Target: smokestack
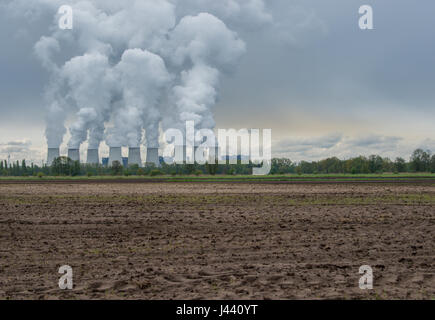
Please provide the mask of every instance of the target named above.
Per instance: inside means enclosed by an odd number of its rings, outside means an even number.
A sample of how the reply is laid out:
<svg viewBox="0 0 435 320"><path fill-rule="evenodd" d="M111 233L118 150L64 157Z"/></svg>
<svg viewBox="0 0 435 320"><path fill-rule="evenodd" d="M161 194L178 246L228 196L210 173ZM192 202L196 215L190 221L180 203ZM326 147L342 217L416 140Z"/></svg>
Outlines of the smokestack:
<svg viewBox="0 0 435 320"><path fill-rule="evenodd" d="M87 164L99 164L99 156L98 149L88 149L87 154Z"/></svg>
<svg viewBox="0 0 435 320"><path fill-rule="evenodd" d="M60 156L59 148L48 148L47 161L47 165L51 166L54 160Z"/></svg>
<svg viewBox="0 0 435 320"><path fill-rule="evenodd" d="M122 157L122 152L121 147L110 147L109 156L109 166L113 166L112 165L114 161L118 161L121 165L123 164Z"/></svg>
<svg viewBox="0 0 435 320"><path fill-rule="evenodd" d="M79 149L68 149L68 157L73 161L80 161L80 154Z"/></svg>
<svg viewBox="0 0 435 320"><path fill-rule="evenodd" d="M146 163L154 163L156 167L160 167L160 164L158 152L158 148L147 148Z"/></svg>
<svg viewBox="0 0 435 320"><path fill-rule="evenodd" d="M128 162L129 165L137 164L140 168L142 166L142 162L141 157L140 148L134 148L130 147L129 149Z"/></svg>

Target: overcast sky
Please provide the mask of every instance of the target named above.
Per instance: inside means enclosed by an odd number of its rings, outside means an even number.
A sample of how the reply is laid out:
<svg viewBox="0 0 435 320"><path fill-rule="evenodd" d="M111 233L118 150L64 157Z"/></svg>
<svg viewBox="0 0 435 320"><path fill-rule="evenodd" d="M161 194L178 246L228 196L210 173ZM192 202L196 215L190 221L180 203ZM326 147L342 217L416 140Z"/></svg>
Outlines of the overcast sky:
<svg viewBox="0 0 435 320"><path fill-rule="evenodd" d="M266 2L266 8L273 17L274 23L255 30L236 30L247 45L247 51L234 71L222 79L218 104L213 108L218 128L271 128L274 141L273 156L284 156L294 160L313 160L335 155L344 158L359 155L379 154L393 158L397 156L408 158L414 148L423 147L435 151L435 36L435 2L428 0L413 1L409 0L274 0ZM55 12L47 12L33 16L12 15L0 6L0 158L6 158L9 153L12 159L25 158L40 162L45 157L44 116L43 91L49 76L34 56L33 47L40 37L47 34ZM358 8L366 3L372 5L374 12L374 30L360 30L358 26Z"/></svg>

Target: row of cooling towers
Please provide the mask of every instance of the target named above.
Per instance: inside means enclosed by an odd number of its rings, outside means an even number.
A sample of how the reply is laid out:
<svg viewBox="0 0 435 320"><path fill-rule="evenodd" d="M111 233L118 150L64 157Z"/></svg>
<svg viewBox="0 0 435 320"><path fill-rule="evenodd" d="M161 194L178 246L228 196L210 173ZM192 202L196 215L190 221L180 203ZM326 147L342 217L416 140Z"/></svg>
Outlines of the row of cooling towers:
<svg viewBox="0 0 435 320"><path fill-rule="evenodd" d="M141 157L140 148L129 148L128 160L128 164L132 165L136 164L142 167L143 163ZM156 166L160 166L158 148L147 148L146 163L152 163ZM122 151L121 147L111 147L109 154L109 165L110 167L115 160L122 164ZM87 164L96 165L101 163L100 161L98 149L88 149L86 162ZM58 158L60 156L60 152L59 148L48 148L47 165L52 165L54 159ZM68 158L74 161L80 161L80 151L77 149L68 149Z"/></svg>
<svg viewBox="0 0 435 320"><path fill-rule="evenodd" d="M141 156L140 148L129 148L128 157L128 164L132 165L136 164L142 166L143 164ZM159 155L159 148L147 148L146 159L145 163L149 164L151 163L158 167L160 166ZM108 164L110 167L115 160L122 164L122 147L110 147ZM88 164L95 165L100 164L99 152L98 149L88 149L86 163ZM54 162L52 161L60 156L60 152L59 148L48 148L47 164L50 165ZM74 161L80 161L80 153L79 149L68 149L68 157ZM220 153L220 147L216 147L209 150L209 159L214 162ZM175 152L182 154L183 163L187 160L186 146L175 146ZM194 152L196 152L197 147L195 147Z"/></svg>

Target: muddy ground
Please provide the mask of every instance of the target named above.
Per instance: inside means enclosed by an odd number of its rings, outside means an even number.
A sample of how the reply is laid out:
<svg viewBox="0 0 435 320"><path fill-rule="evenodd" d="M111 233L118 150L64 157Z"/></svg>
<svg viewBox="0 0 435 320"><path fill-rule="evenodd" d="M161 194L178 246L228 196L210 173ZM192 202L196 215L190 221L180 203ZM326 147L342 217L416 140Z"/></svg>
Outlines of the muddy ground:
<svg viewBox="0 0 435 320"><path fill-rule="evenodd" d="M69 184L0 185L0 299L302 299L435 299L435 185L387 185L347 184L299 185L201 183L85 184L77 182ZM358 286L360 265L371 265L374 275L373 290L361 290ZM60 290L58 268L69 264L73 269L73 290Z"/></svg>

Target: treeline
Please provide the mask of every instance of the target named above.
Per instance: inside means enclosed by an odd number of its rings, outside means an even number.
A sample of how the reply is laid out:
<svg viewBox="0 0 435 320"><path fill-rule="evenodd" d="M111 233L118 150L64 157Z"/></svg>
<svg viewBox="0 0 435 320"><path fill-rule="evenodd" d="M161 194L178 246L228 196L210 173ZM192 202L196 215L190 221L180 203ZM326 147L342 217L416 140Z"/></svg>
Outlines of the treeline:
<svg viewBox="0 0 435 320"><path fill-rule="evenodd" d="M432 156L430 151L426 151L418 149L413 152L408 163L405 159L398 157L393 161L388 158L383 158L377 155L373 155L368 157L361 156L345 160L341 160L336 157L328 158L323 160L310 162L304 161L297 163L293 163L288 159L273 159L271 174L284 174L288 173L305 174L326 174L330 173L341 174L364 174L383 173L387 172L392 173L407 173L428 172L435 173L435 154Z"/></svg>
<svg viewBox="0 0 435 320"><path fill-rule="evenodd" d="M127 167L123 167L120 162L114 161L112 166L95 165L83 164L77 161L73 161L67 157L59 157L54 160L51 166L45 166L40 167L32 164L28 167L23 159L21 166L18 161L8 165L6 161L0 161L0 176L37 176L41 177L46 176L106 176L110 175L114 176L118 176L122 175L127 176L133 175L142 176L147 175L151 176L166 175L194 175L209 174L213 175L222 174L251 174L254 164L229 164L225 165L209 164L202 165L194 164L179 164L167 165L163 161L158 169L154 164L145 164L144 168L137 165L131 165Z"/></svg>
<svg viewBox="0 0 435 320"><path fill-rule="evenodd" d="M162 175L200 175L204 174L219 175L229 174L246 175L252 174L252 168L256 166L252 163L246 164L225 164L207 164L203 165L191 164L168 165L164 163L158 168L151 164L141 168L137 165L132 165L124 168L120 163L115 161L110 167L99 165L93 165L81 164L66 157L59 157L49 166L27 165L25 159L21 163L17 161L8 165L6 161L0 161L0 176L99 176L112 175L116 176L145 175L153 176ZM401 158L397 158L393 161L388 158L383 158L377 155L366 157L362 156L345 160L341 160L336 157L310 162L306 161L294 162L285 158L272 158L271 174L364 174L389 172L390 173L405 173L430 172L435 173L435 154L431 156L431 152L418 149L413 152L408 162Z"/></svg>

